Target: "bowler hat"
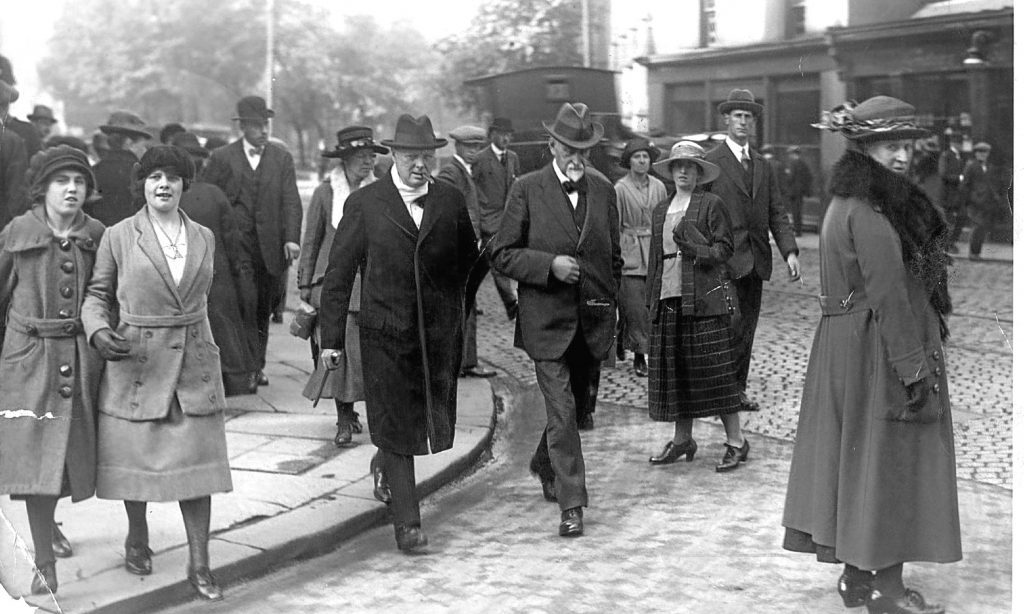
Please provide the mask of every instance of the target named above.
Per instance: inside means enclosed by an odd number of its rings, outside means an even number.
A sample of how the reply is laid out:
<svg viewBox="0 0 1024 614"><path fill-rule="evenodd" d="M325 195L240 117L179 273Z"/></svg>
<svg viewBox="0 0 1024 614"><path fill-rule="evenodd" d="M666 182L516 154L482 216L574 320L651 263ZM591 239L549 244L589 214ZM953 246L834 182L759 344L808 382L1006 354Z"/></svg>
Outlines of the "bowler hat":
<svg viewBox="0 0 1024 614"><path fill-rule="evenodd" d="M174 134L171 138L171 145L183 149L193 156L206 157L210 156L210 151L201 145L198 138L195 134L188 132L181 132Z"/></svg>
<svg viewBox="0 0 1024 614"><path fill-rule="evenodd" d="M449 132L449 136L457 142L467 144L483 144L487 143L487 133L484 129L477 126L467 125L462 125Z"/></svg>
<svg viewBox="0 0 1024 614"><path fill-rule="evenodd" d="M87 156L83 151L68 145L58 145L40 151L32 156L25 178L28 185L31 202L41 202L45 195L50 177L59 170L68 169L74 170L83 174L86 180L88 194L94 192L96 181Z"/></svg>
<svg viewBox="0 0 1024 614"><path fill-rule="evenodd" d="M195 167L189 154L184 149L171 145L156 145L146 150L140 161L135 167L135 175L137 180L143 180L151 173L158 169L171 169L181 178L186 181L191 181L195 173Z"/></svg>
<svg viewBox="0 0 1024 614"><path fill-rule="evenodd" d="M756 115L760 115L763 110L763 106L755 102L755 98L751 91L744 89L733 89L729 94L726 100L718 104L718 110L720 114L727 114L735 110L744 110Z"/></svg>
<svg viewBox="0 0 1024 614"><path fill-rule="evenodd" d="M10 104L18 100L19 96L18 90L13 86L4 81L0 81L0 105L5 104Z"/></svg>
<svg viewBox="0 0 1024 614"><path fill-rule="evenodd" d="M875 96L859 104L849 101L828 111L823 112L821 121L811 126L821 129L839 133L847 139L863 143L882 140L886 141L924 138L932 133L918 125L914 106L899 99L888 96Z"/></svg>
<svg viewBox="0 0 1024 614"><path fill-rule="evenodd" d="M640 151L647 151L650 157L651 165L660 157L660 150L648 139L641 137L636 137L627 143L620 159L620 166L629 170L632 155Z"/></svg>
<svg viewBox="0 0 1024 614"><path fill-rule="evenodd" d="M153 135L145 130L146 124L141 118L131 112L123 111L116 111L111 114L106 124L99 126L100 131L107 135L120 134L137 139L151 139Z"/></svg>
<svg viewBox="0 0 1024 614"><path fill-rule="evenodd" d="M58 122L55 117L51 108L45 105L35 105L32 113L27 116L27 119L31 121L46 121L52 124Z"/></svg>
<svg viewBox="0 0 1024 614"><path fill-rule="evenodd" d="M556 140L569 147L576 149L589 149L599 142L604 134L604 126L592 118L588 106L583 103L571 103L565 102L561 107L554 122L542 122L543 128Z"/></svg>
<svg viewBox="0 0 1024 614"><path fill-rule="evenodd" d="M982 141L973 145L973 151L991 151L992 147L989 143Z"/></svg>
<svg viewBox="0 0 1024 614"><path fill-rule="evenodd" d="M237 114L232 120L247 120L264 121L275 116L274 111L268 108L265 98L257 96L245 96L238 101L237 106Z"/></svg>
<svg viewBox="0 0 1024 614"><path fill-rule="evenodd" d="M510 133L514 132L511 120L505 117L494 117L492 120L488 128L488 134L493 131L505 132Z"/></svg>
<svg viewBox="0 0 1024 614"><path fill-rule="evenodd" d="M380 145L373 140L373 132L371 128L360 126L347 126L337 132L337 145L331 150L324 150L321 155L327 158L342 158L350 152L362 149L370 149L376 153L381 154L388 154L388 149Z"/></svg>
<svg viewBox="0 0 1024 614"><path fill-rule="evenodd" d="M706 152L699 144L684 140L673 144L669 157L654 164L654 170L664 177L671 180L671 167L674 161L690 161L696 163L702 170L698 185L709 183L715 180L720 175L720 167L706 160Z"/></svg>
<svg viewBox="0 0 1024 614"><path fill-rule="evenodd" d="M382 140L381 145L395 149L411 149L416 150L435 149L445 146L448 141L443 138L437 138L434 132L429 117L425 115L415 118L408 114L402 114L397 121L393 140Z"/></svg>

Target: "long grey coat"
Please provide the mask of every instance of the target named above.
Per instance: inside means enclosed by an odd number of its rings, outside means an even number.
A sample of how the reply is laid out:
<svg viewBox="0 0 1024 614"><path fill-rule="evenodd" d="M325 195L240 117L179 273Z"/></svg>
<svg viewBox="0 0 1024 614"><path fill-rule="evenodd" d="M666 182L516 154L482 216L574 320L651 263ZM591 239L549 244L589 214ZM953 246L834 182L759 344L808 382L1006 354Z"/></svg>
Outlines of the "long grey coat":
<svg viewBox="0 0 1024 614"><path fill-rule="evenodd" d="M188 246L185 268L180 284L175 284L144 206L138 213L108 229L101 242L82 311L82 322L89 340L100 329L116 326L116 332L127 338L131 346L129 358L107 363L99 394L99 412L133 421L159 420L167 416L175 393L185 415L207 415L222 411L225 406L219 351L214 342L207 314L207 296L213 280L214 238L211 231L185 217Z"/></svg>
<svg viewBox="0 0 1024 614"><path fill-rule="evenodd" d="M103 362L87 342L78 319L82 300L104 228L99 222L81 213L66 240L57 239L47 225L39 206L14 219L0 234L0 294L6 316L6 333L0 358L0 421L0 493L55 495L62 493L62 476L66 466L74 501L88 498L94 493L96 468L95 399Z"/></svg>

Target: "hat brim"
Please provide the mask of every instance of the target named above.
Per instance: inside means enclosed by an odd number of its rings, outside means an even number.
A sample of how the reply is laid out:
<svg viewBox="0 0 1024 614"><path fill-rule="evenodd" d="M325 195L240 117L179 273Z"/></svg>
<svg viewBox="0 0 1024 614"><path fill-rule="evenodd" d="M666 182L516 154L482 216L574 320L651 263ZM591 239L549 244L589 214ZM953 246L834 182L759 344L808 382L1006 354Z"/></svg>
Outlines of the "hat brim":
<svg viewBox="0 0 1024 614"><path fill-rule="evenodd" d="M54 124L58 122L58 120L54 118L46 116L40 116L31 114L26 117L30 121L46 121L51 124Z"/></svg>
<svg viewBox="0 0 1024 614"><path fill-rule="evenodd" d="M567 138L554 132L553 128L557 122L542 122L543 126L550 136L564 145L577 149L588 149L599 143L604 135L604 126L598 122L592 122L593 129L594 133L591 138L584 141L575 141Z"/></svg>
<svg viewBox="0 0 1024 614"><path fill-rule="evenodd" d="M389 153L389 149L375 144L370 146L351 148L328 150L321 151L321 157L328 158L342 158L349 153L357 151L361 149L369 149L373 151L377 154L385 154Z"/></svg>
<svg viewBox="0 0 1024 614"><path fill-rule="evenodd" d="M110 135L121 134L133 138L152 139L153 135L147 132L140 130L119 126L102 125L98 129L105 134Z"/></svg>
<svg viewBox="0 0 1024 614"><path fill-rule="evenodd" d="M197 147L186 147L179 145L176 146L183 149L191 155L203 157L204 158L209 157L210 151L205 148L201 146Z"/></svg>
<svg viewBox="0 0 1024 614"><path fill-rule="evenodd" d="M629 170L631 167L630 160L632 155L640 151L647 151L651 159L652 169L654 163L660 158L661 152L658 148L654 146L644 148L640 148L629 150L625 150L620 158L620 167Z"/></svg>
<svg viewBox="0 0 1024 614"><path fill-rule="evenodd" d="M720 174L720 168L716 165L707 161L695 157L685 156L670 158L655 163L651 166L657 174L671 181L675 179L671 176L670 167L673 162L677 162L690 161L696 163L702 170L701 177L696 185L703 185L714 181Z"/></svg>
<svg viewBox="0 0 1024 614"><path fill-rule="evenodd" d="M435 138L433 144L415 143L403 143L392 140L382 140L380 145L393 149L422 150L429 150L436 149L446 146L449 140L442 138Z"/></svg>
<svg viewBox="0 0 1024 614"><path fill-rule="evenodd" d="M890 131L866 131L854 134L843 134L849 140L863 143L877 141L890 141L926 138L934 133L924 128L904 128Z"/></svg>
<svg viewBox="0 0 1024 614"><path fill-rule="evenodd" d="M717 108L720 114L726 114L730 113L734 110L744 110L756 115L761 115L764 109L763 105L754 102L740 101L727 101L719 104Z"/></svg>

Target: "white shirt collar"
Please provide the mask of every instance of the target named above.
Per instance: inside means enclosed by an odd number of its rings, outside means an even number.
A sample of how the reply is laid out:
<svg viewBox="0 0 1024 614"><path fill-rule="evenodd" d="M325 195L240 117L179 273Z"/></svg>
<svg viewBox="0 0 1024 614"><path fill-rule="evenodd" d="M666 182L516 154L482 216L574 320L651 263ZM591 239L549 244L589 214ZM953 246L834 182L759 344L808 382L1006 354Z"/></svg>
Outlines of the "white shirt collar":
<svg viewBox="0 0 1024 614"><path fill-rule="evenodd" d="M747 149L747 158L752 159L749 152L749 142L745 145L741 145L729 137L727 135L725 142L732 152L738 161L742 161L742 154L744 149Z"/></svg>
<svg viewBox="0 0 1024 614"><path fill-rule="evenodd" d="M490 146L496 157L500 160L501 156L506 154L508 150L501 150L498 148L492 143L491 142Z"/></svg>
<svg viewBox="0 0 1024 614"><path fill-rule="evenodd" d="M552 166L560 183L567 181L570 181L569 177L564 173L559 168L554 160L552 160Z"/></svg>
<svg viewBox="0 0 1024 614"><path fill-rule="evenodd" d="M459 162L467 171L471 176L472 172L472 165L468 163L460 156L456 153L457 154L453 154L453 158Z"/></svg>
<svg viewBox="0 0 1024 614"><path fill-rule="evenodd" d="M254 149L259 149L262 153L262 148L259 148L255 145L251 143L244 137L242 139L244 148L247 155L250 155L250 151Z"/></svg>

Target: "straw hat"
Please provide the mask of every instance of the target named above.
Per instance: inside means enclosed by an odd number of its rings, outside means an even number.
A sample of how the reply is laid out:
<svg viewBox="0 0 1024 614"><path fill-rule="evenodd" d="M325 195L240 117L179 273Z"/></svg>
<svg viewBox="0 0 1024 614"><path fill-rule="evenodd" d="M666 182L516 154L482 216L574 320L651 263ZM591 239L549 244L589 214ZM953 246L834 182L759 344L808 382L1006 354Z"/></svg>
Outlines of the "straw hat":
<svg viewBox="0 0 1024 614"><path fill-rule="evenodd" d="M690 161L696 163L701 169L701 176L697 183L699 185L709 183L715 180L720 174L720 167L706 160L706 152L699 144L688 141L680 141L673 145L669 157L654 164L653 168L660 175L671 180L671 166L674 161Z"/></svg>

